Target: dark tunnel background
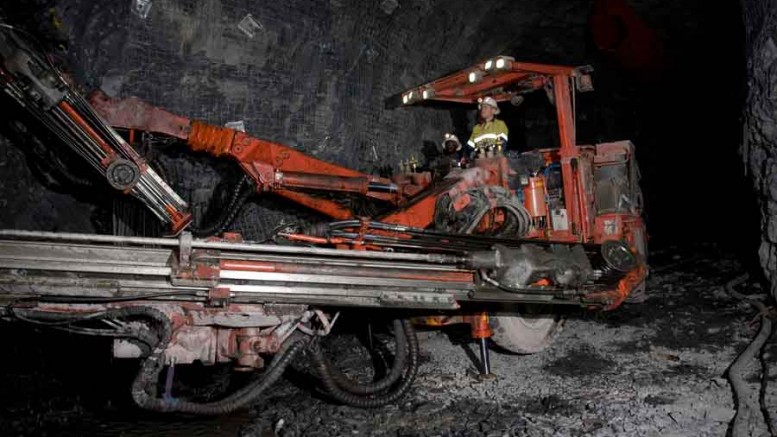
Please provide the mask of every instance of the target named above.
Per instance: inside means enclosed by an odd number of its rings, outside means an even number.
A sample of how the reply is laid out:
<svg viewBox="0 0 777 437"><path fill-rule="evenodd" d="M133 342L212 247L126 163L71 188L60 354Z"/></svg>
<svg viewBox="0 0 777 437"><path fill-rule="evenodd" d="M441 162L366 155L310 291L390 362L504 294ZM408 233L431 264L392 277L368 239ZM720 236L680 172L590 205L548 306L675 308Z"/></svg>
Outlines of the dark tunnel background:
<svg viewBox="0 0 777 437"><path fill-rule="evenodd" d="M533 62L594 66L594 93L580 94L577 103L579 144L628 139L636 144L652 249L693 244L712 254L729 251L756 268L761 227L760 206L767 208L750 177L771 174L761 164L777 134L752 143L748 175L741 151L745 110L761 104L763 111L750 114L757 121L769 116L774 96L765 104L752 95L773 88L768 62L756 77L748 51L777 30L767 19L777 8L761 0L737 2L626 0L628 10L618 10L619 0L502 0L487 2L424 0L255 0L154 0L145 19L132 10L135 0L38 0L22 2L0 1L2 19L37 35L86 92L99 88L116 97L136 96L180 114L218 124L242 119L249 134L295 147L317 157L368 172L381 172L439 142L444 131L467 137L475 119L474 108L385 108L385 98L498 53ZM103 405L125 395L133 365L112 359L105 341L12 328L3 332L4 339L26 338L9 344L8 356L26 356L29 360L6 360L7 392L25 392L19 412L93 409L131 423L137 416L112 412ZM49 177L51 170L29 158L30 142L0 135L0 228L82 232L154 233L152 220L137 221L137 209L107 190L73 191ZM238 179L240 170L230 163L187 152L180 146L163 146L153 153L154 162L174 188L190 203L197 224L208 222L223 204L224 194ZM519 107L501 106L511 132L511 147L519 150L556 145L553 108L542 93L535 93ZM280 221L316 220L286 204L256 195L244 208L232 227L249 239L264 239ZM262 26L252 38L238 30L238 24L249 12ZM594 19L595 4L611 4L616 12ZM767 193L770 185L757 178L756 187ZM153 427L176 427L156 417ZM58 414L47 420L56 435ZM748 96L748 81L762 85ZM742 10L751 12L746 30ZM777 219L772 238L777 242ZM84 397L73 405L71 397Z"/></svg>
<svg viewBox="0 0 777 437"><path fill-rule="evenodd" d="M649 230L654 242L718 242L748 254L756 254L758 231L757 207L738 152L744 96L744 34L739 3L725 1L710 9L704 2L630 1L625 14L614 1L604 15L598 15L593 1L497 2L485 6L462 1L307 1L275 2L227 0L153 2L146 19L131 11L131 1L32 2L2 8L9 21L39 33L86 91L98 88L120 97L135 95L180 114L217 123L243 120L249 133L301 149L320 158L374 173L411 156L421 156L424 144L436 144L449 129L466 138L474 122L474 110L417 108L386 110L384 99L403 90L499 53L525 61L594 66L595 92L578 96L578 137L581 144L630 138L637 145ZM0 189L5 206L0 213L0 226L14 228L111 232L116 202L102 195L98 199L44 191L23 163L18 149L3 144L5 178ZM191 204L197 222L206 221L237 171L231 165L169 148L158 158L172 184ZM511 147L521 150L555 144L554 112L543 95L534 95L518 108L504 107L503 116L512 130ZM289 218L288 206L264 200L253 200L233 226L249 238L262 238L273 221ZM263 27L250 39L236 25L249 12Z"/></svg>

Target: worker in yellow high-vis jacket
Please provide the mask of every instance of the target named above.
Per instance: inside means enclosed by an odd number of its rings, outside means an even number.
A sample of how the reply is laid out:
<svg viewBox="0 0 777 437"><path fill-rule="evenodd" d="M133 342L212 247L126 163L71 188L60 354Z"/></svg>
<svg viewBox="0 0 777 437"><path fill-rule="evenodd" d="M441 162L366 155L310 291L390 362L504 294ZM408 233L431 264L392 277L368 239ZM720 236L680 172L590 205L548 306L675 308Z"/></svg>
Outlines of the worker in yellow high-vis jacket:
<svg viewBox="0 0 777 437"><path fill-rule="evenodd" d="M469 146L474 149L476 156L482 156L490 151L504 149L508 141L508 129L505 123L501 120L494 117L501 112L495 99L491 97L486 97L479 100L480 122L473 129L472 134L468 142Z"/></svg>

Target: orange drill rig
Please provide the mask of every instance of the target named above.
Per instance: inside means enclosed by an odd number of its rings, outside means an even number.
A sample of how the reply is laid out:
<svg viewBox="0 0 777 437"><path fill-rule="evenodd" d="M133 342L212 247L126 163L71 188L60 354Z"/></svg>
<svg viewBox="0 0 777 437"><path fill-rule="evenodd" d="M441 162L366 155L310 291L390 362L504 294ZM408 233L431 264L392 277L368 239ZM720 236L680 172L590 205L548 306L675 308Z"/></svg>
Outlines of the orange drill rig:
<svg viewBox="0 0 777 437"><path fill-rule="evenodd" d="M413 310L414 322L435 326L463 322L472 325L472 335L480 340L484 373L488 373L487 337L513 352L535 352L548 344L558 326L552 310L529 316L516 312L516 306L568 304L614 310L647 276L646 240L633 144L627 141L585 146L576 144L573 93L591 89L590 69L522 63L500 55L395 96L402 107L436 100L470 105L487 96L504 103L538 90L550 93L556 109L560 148L506 155L499 145L480 151L468 167L454 170L438 181L411 167L390 178L372 176L316 159L294 149L240 132L175 115L135 99L113 100L97 92L86 102L60 76L50 63L7 27L0 34L0 86L37 121L88 162L116 188L139 198L177 234L177 238L122 237L103 235L0 231L0 300L5 318L91 334L115 336L114 355L144 359L132 390L137 404L153 410L217 414L240 408L263 393L302 348L310 345L323 386L337 401L370 408L392 402L406 393L417 372L418 348L411 322L399 319L393 324L398 356L387 378L367 385L350 382L324 355L316 340L330 332L339 307L371 307ZM248 242L233 234L195 240L185 229L189 221L186 205L150 168L133 147L139 131L176 138L195 150L238 161L258 193L273 193L336 220L278 236L291 244L271 245ZM232 362L240 369L265 371L256 384L218 401L205 404L174 398L169 389L160 397L155 384L164 368L171 379L175 364ZM361 197L381 204L384 212L374 217L359 217L343 196Z"/></svg>
<svg viewBox="0 0 777 437"><path fill-rule="evenodd" d="M430 172L408 171L388 179L365 174L316 159L288 147L252 137L244 132L190 120L149 105L137 99L113 100L98 92L89 97L92 105L112 126L134 131L151 132L173 136L186 141L191 149L234 159L252 179L258 193L271 192L337 220L359 220L333 224L321 235L285 234L289 240L354 249L366 248L380 250L393 244L418 242L424 230L463 234L475 233L521 240L593 245L619 241L636 260L617 288L590 295L611 309L617 307L645 277L646 234L643 219L634 146L628 140L591 146L577 145L573 101L574 91L592 91L590 67L577 68L516 62L512 57L499 56L401 93L402 106L410 106L421 102L442 101L473 105L488 95L501 103L538 90L551 92L557 115L560 148L539 150L509 157L498 147L480 151L469 167L449 173L440 183L433 184ZM325 195L331 193L355 194L392 205L388 212L376 217L359 217L345 205Z"/></svg>

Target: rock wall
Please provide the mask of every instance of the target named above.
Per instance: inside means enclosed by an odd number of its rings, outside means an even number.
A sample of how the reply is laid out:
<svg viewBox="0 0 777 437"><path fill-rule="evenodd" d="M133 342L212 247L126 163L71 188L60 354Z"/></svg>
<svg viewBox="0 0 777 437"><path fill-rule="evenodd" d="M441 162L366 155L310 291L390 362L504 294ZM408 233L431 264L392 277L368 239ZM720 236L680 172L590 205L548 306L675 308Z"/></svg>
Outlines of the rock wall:
<svg viewBox="0 0 777 437"><path fill-rule="evenodd" d="M694 242L726 239L741 246L743 229L756 229L747 214L753 202L746 196L725 194L749 188L736 152L741 135L742 30L739 5L731 2L712 9L699 2L661 2L657 0L627 0L643 21L661 37L666 58L664 72L627 71L591 44L589 21L593 0L468 2L461 0L286 0L153 0L145 17L133 10L140 0L29 0L40 11L23 21L32 25L50 24L67 49L56 52L87 91L98 87L115 96L135 95L180 114L217 123L242 120L251 134L295 147L315 156L368 172L380 172L431 146L449 129L466 138L474 121L473 109L425 108L386 109L383 100L403 90L500 52L537 63L593 64L595 93L581 95L578 101L578 137L581 143L633 139L642 169L649 232L655 236ZM215 208L211 200L231 184L238 172L234 167L180 150L166 150L164 160L172 185L189 201L197 222L202 222ZM554 145L554 113L541 94L518 108L504 107L503 115L511 131L511 143L520 148ZM16 191L17 180L36 181L23 166L7 169L9 190L0 190L1 196L19 205L0 213L0 226L40 227L40 223L16 217L25 195ZM236 221L236 230L259 238L257 217L280 217L291 208L254 199ZM86 230L105 205L95 210L79 207L88 217L73 217L75 206L60 218ZM257 24L251 37L237 27L249 13ZM19 150L6 150L0 141L0 153L21 162ZM21 4L5 11L22 19ZM29 201L49 203L45 194ZM754 254L757 243L746 247Z"/></svg>
<svg viewBox="0 0 777 437"><path fill-rule="evenodd" d="M747 77L747 95L744 113L744 136L741 150L748 172L751 176L759 198L761 217L762 241L759 252L762 267L773 284L777 284L777 157L775 153L777 149L777 3L766 0L748 0L743 2L743 8L746 31ZM773 294L777 299L777 288L773 287Z"/></svg>
<svg viewBox="0 0 777 437"><path fill-rule="evenodd" d="M317 157L367 172L383 172L412 156L421 157L425 147L436 146L445 131L454 131L466 138L474 121L474 111L420 108L386 109L385 99L404 90L496 54L514 54L523 60L574 63L585 60L588 2L493 2L486 5L465 1L397 0L325 0L313 1L185 0L153 1L107 0L37 1L40 7L25 20L38 28L53 24L66 49L58 53L85 90L100 88L117 97L136 96L177 113L218 124L243 120L248 133L305 151ZM174 152L164 163L175 168L168 172L181 177L170 182L190 202L196 222L206 217L214 191L228 182L235 170L201 156L187 157ZM250 14L255 23L250 36L238 26ZM250 235L251 219L243 214L237 221ZM264 203L246 208L254 215L266 212ZM0 221L20 225L11 210ZM134 5L150 3L147 13L138 13Z"/></svg>
<svg viewBox="0 0 777 437"><path fill-rule="evenodd" d="M486 6L464 1L397 0L261 1L235 0L187 0L153 1L145 19L130 11L130 1L68 2L61 10L62 20L68 29L73 61L81 70L78 78L90 88L101 87L111 95L135 95L172 111L216 123L243 120L249 133L298 148L321 158L367 171L396 162L421 149L424 140L438 142L444 130L453 128L450 112L413 109L388 110L383 103L387 97L488 56L503 52L514 52L523 58L574 61L584 53L587 4L532 2L499 2ZM258 26L249 37L238 25L249 13Z"/></svg>

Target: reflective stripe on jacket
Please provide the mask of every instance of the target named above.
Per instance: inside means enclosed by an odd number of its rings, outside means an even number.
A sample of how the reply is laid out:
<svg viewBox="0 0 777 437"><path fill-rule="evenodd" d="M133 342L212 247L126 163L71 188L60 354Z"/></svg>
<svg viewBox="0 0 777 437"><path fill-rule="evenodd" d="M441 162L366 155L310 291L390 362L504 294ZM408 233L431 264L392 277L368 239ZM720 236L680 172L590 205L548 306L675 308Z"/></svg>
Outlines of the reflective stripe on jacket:
<svg viewBox="0 0 777 437"><path fill-rule="evenodd" d="M506 125L502 120L495 119L491 122L477 124L473 129L472 134L468 142L471 147L476 147L479 143L488 144L493 144L500 140L505 144L508 140L508 129Z"/></svg>

